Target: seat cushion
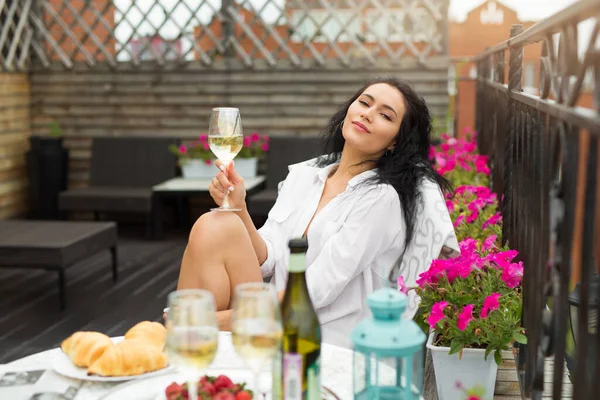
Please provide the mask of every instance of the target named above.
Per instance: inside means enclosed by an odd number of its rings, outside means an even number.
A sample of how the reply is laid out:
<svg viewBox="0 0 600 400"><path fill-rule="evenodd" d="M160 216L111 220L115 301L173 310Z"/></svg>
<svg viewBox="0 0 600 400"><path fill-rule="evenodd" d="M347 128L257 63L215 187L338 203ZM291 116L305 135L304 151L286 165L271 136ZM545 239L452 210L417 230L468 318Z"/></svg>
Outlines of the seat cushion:
<svg viewBox="0 0 600 400"><path fill-rule="evenodd" d="M269 212L275 203L277 196L277 189L267 189L250 196L247 201L248 203L247 205L249 213L253 216L267 216Z"/></svg>
<svg viewBox="0 0 600 400"><path fill-rule="evenodd" d="M63 211L123 211L146 212L151 211L152 188L106 187L89 187L70 190L59 193L59 209Z"/></svg>

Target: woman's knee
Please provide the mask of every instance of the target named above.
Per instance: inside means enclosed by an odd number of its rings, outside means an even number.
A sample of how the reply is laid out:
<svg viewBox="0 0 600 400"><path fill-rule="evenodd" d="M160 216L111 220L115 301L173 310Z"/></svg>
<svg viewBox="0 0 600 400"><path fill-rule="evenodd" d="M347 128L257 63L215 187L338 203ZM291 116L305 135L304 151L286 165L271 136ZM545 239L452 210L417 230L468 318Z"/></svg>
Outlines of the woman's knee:
<svg viewBox="0 0 600 400"><path fill-rule="evenodd" d="M190 232L189 239L189 243L216 244L220 244L225 241L229 241L239 234L244 232L245 226L239 217L234 212L209 212L200 216L196 221Z"/></svg>

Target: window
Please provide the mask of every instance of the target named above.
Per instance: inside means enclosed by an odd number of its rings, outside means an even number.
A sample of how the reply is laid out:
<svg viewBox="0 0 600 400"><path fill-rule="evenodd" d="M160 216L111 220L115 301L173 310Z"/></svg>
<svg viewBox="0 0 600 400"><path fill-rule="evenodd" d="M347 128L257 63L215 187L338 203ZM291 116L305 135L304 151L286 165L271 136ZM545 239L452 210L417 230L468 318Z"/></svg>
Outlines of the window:
<svg viewBox="0 0 600 400"><path fill-rule="evenodd" d="M339 10L331 13L325 10L312 10L309 12L293 12L291 19L291 24L294 30L292 37L292 41L301 42L305 40L320 42L326 42L328 38L331 41L346 42L351 40L351 35L357 36L360 32L360 21L358 17L354 17L355 13L351 11L347 11Z"/></svg>
<svg viewBox="0 0 600 400"><path fill-rule="evenodd" d="M366 39L370 42L376 42L378 37L387 42L404 42L408 40L417 41L428 41L437 31L437 27L436 22L432 15L423 7L412 7L407 11L404 9L390 9L383 11L373 9L366 12L365 23Z"/></svg>

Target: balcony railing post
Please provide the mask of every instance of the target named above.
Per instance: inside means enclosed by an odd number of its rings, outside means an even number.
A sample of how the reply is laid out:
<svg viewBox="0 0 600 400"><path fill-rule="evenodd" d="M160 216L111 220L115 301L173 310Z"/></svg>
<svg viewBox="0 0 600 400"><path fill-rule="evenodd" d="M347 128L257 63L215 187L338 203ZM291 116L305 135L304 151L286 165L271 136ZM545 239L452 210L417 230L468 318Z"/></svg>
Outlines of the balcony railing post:
<svg viewBox="0 0 600 400"><path fill-rule="evenodd" d="M509 51L509 57L508 102L509 115L507 132L500 133L497 141L495 162L500 164L503 170L501 182L496 178L495 183L499 183L495 189L496 193L504 193L505 198L501 202L502 211L504 218L509 220L503 225L503 240L515 244L515 239L512 234L512 229L515 221L510 221L514 214L512 209L512 194L514 187L512 180L513 163L518 160L514 157L516 148L516 137L518 125L516 104L512 97L512 90L522 91L523 55L523 47L521 46L511 47ZM522 24L516 24L511 27L510 34L511 38L525 31ZM509 165L504 161L513 160Z"/></svg>

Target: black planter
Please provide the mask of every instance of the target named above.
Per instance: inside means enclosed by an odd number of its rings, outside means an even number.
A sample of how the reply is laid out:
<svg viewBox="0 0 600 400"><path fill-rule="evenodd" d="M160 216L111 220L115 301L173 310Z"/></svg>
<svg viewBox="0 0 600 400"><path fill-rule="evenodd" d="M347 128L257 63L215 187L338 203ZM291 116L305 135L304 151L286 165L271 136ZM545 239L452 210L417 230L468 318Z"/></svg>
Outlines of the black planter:
<svg viewBox="0 0 600 400"><path fill-rule="evenodd" d="M63 146L62 137L31 136L30 139L31 148L26 155L28 170L31 211L32 217L36 219L60 219L60 214L58 208L58 194L67 189L68 159L68 152Z"/></svg>

